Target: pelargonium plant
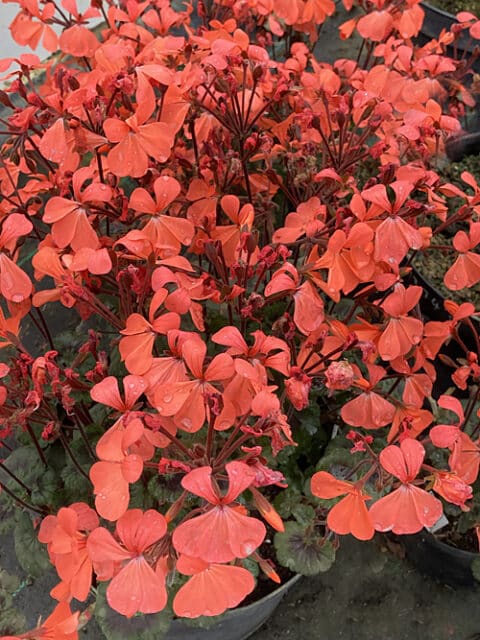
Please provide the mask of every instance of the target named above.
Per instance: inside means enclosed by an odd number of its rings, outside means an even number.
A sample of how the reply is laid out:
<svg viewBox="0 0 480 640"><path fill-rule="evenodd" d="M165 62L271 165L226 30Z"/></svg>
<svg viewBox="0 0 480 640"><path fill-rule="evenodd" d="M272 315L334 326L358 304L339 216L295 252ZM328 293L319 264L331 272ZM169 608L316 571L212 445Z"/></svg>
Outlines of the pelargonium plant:
<svg viewBox="0 0 480 640"><path fill-rule="evenodd" d="M454 299L445 301L445 319L424 316L421 288L411 277L416 255L446 256L445 285L455 293L480 282L480 187L467 171L458 186L441 177L444 141L461 130L461 118L475 104L470 61L447 55L462 29L478 40L480 22L471 14L461 13L457 27L422 46L415 43L424 14L417 2L361 2L338 35L360 42L357 58L322 61L322 25L336 8L331 0L169 2L95 1L82 13L73 0L50 1L18 0L19 11L10 28L15 41L33 49L40 43L56 54L42 63L32 52L2 61L0 178L1 404L1 500L11 516L19 560L34 575L53 563L60 579L50 594L58 603L53 614L32 631L12 637L71 639L84 618L72 600L88 605L96 596L96 615L107 637L126 637L139 618L161 629L171 617L215 616L241 604L264 575L276 584L293 572L312 574L330 567L340 534L370 540L375 530L409 534L434 525L445 510L469 511L480 462L478 411L479 335L475 305ZM436 394L438 366L449 367L447 384ZM454 358L442 352L446 344L456 342L460 351ZM99 18L105 21L92 31L89 21Z"/></svg>

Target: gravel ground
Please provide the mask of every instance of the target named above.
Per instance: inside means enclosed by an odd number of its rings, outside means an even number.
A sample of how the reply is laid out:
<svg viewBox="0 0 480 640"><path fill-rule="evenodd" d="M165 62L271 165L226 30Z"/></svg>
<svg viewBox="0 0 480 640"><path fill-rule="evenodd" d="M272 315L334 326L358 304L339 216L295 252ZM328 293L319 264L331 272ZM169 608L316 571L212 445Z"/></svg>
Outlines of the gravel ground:
<svg viewBox="0 0 480 640"><path fill-rule="evenodd" d="M440 584L421 574L397 553L393 553L379 541L361 543L349 537L344 537L336 561L330 572L311 578L304 578L292 588L269 621L252 636L253 640L478 640L480 635L479 589L455 588ZM34 626L40 615L51 610L53 602L47 594L56 581L54 574L50 573L22 589L15 597L15 605L27 617L29 625ZM0 541L0 567L12 572L22 573L15 564L11 542L7 537ZM93 620L80 634L80 640L103 640L103 635ZM188 634L181 640L190 640Z"/></svg>

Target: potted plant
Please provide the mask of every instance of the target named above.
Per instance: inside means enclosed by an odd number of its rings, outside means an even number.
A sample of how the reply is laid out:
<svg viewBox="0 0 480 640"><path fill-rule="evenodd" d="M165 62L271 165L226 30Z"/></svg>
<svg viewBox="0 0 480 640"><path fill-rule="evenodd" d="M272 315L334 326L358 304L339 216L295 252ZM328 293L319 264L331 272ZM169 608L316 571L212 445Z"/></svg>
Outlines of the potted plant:
<svg viewBox="0 0 480 640"><path fill-rule="evenodd" d="M325 64L311 56L323 21L335 10L332 2L246 6L241 2L131 4L95 3L83 14L69 0L35 9L22 7L11 28L14 38L34 47L41 37L58 55L42 64L32 53L3 61L2 115L0 272L2 357L0 499L10 512L17 554L33 573L54 564L60 579L51 596L60 603L40 627L17 637L74 637L95 603L95 615L107 637L160 637L172 619L213 618L242 604L258 583L280 584L296 573L309 575L330 568L340 533L370 539L375 529L411 533L436 522L443 511L439 500L416 485L425 479L449 502L468 509L477 461L477 433L465 433L462 419L441 431L436 405L422 406L430 396L440 347L476 312L473 305L448 304L449 320L425 322L418 307L423 288L408 283L412 254L431 251L431 237L461 217L468 229L454 236L446 281L454 290L480 281L477 183L465 173L463 190L442 180L435 169L446 138L461 127L455 116L472 102L460 63L411 42L422 22L417 5L376 7L341 26L342 38L356 31L365 42L358 59ZM468 351L464 362L453 362L455 384L467 385L479 376L475 352ZM455 220L446 216L448 201L460 199ZM106 23L94 33L86 26L101 13ZM449 395L438 406L460 411ZM347 495L330 510L330 498ZM466 413L476 412L476 395ZM73 600L85 604L82 616ZM423 455L433 449L427 468Z"/></svg>

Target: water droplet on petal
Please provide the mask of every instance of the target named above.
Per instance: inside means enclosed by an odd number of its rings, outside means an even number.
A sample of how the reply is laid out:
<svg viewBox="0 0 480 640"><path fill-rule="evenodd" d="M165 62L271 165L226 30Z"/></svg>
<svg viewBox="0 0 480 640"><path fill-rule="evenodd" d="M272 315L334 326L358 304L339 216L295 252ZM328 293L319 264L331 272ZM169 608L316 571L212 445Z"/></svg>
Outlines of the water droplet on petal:
<svg viewBox="0 0 480 640"><path fill-rule="evenodd" d="M191 428L192 424L192 421L188 418L184 418L181 422L182 426L183 426L187 429Z"/></svg>
<svg viewBox="0 0 480 640"><path fill-rule="evenodd" d="M18 303L23 301L24 300L24 296L21 294L13 294L11 299L13 300L11 301Z"/></svg>
<svg viewBox="0 0 480 640"><path fill-rule="evenodd" d="M162 399L164 403L170 403L172 401L173 397L171 394L165 394L167 395L163 396L163 399Z"/></svg>
<svg viewBox="0 0 480 640"><path fill-rule="evenodd" d="M247 540L241 544L241 549L243 554L244 552L245 556L247 556L251 554L256 549L258 545L254 541L250 540Z"/></svg>

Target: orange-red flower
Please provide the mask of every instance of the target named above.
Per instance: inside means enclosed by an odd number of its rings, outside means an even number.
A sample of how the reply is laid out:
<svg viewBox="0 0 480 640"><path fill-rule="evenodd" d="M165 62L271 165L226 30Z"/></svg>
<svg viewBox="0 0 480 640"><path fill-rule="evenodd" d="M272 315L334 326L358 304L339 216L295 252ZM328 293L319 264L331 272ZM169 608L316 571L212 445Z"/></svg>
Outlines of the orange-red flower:
<svg viewBox="0 0 480 640"><path fill-rule="evenodd" d="M188 432L196 432L203 426L207 412L205 398L206 392L217 393L217 388L211 383L230 379L234 373L234 366L233 359L228 354L224 353L215 356L205 368L204 364L207 352L205 343L195 340L184 342L182 349L182 356L194 379L171 383L167 383L157 390L154 395L154 405L162 416L174 416L174 422L179 428Z"/></svg>
<svg viewBox="0 0 480 640"><path fill-rule="evenodd" d="M370 496L364 493L360 485L347 481L339 480L329 473L324 471L319 471L312 476L311 485L311 490L314 495L320 498L329 499L344 495L346 496L331 508L327 517L327 525L333 531L341 535L350 534L361 540L367 540L372 538L374 534L374 529L371 518L366 506L365 502L370 500Z"/></svg>
<svg viewBox="0 0 480 640"><path fill-rule="evenodd" d="M461 429L464 419L464 413L462 405L458 399L451 396L442 395L438 401L438 405L453 412L458 416L458 424L450 425L443 424L434 426L430 431L430 437L434 445L441 448L446 448L450 449L449 464L450 468L467 484L473 484L476 480L478 476L480 465L480 448L478 443L473 442L469 435Z"/></svg>
<svg viewBox="0 0 480 640"><path fill-rule="evenodd" d="M17 636L1 636L0 640L78 640L78 630L80 612L76 612L72 613L69 604L65 602L59 602L48 618L36 628L26 632Z"/></svg>
<svg viewBox="0 0 480 640"><path fill-rule="evenodd" d="M61 508L56 516L49 515L42 521L38 537L39 541L48 545L48 550L51 561L54 563L61 581L51 592L52 597L64 601L70 601L72 597L83 602L87 597L92 583L92 564L86 550L87 533L99 526L98 517L94 510L83 503L75 503L67 507Z"/></svg>
<svg viewBox="0 0 480 640"><path fill-rule="evenodd" d="M173 128L165 122L155 122L144 124L149 117L145 112L139 115L135 114L123 121L117 118L107 118L104 122L104 131L109 141L116 144L108 154L109 167L114 174L121 177L123 176L140 177L146 173L148 168L148 158L152 157L158 162L166 162L171 152L175 135Z"/></svg>
<svg viewBox="0 0 480 640"><path fill-rule="evenodd" d="M457 473L445 471L434 471L434 481L432 489L450 503L460 506L463 511L468 511L469 509L465 504L465 502L473 497L473 492L472 487L465 482Z"/></svg>
<svg viewBox="0 0 480 640"><path fill-rule="evenodd" d="M424 527L432 527L442 515L443 510L441 502L429 493L413 484L423 462L425 451L421 443L411 438L407 438L401 441L400 446L390 445L380 452L380 463L385 470L400 480L401 484L397 489L376 501L370 509L370 516L376 530L381 531L392 531L398 534L411 534L416 533Z"/></svg>
<svg viewBox="0 0 480 640"><path fill-rule="evenodd" d="M124 616L131 617L137 613L151 614L159 612L165 607L167 600L164 572L154 569L144 555L147 550L164 536L167 530L165 517L153 509L143 512L139 509L133 509L124 513L117 523L116 532L118 542L106 528L98 527L88 536L87 547L90 557L94 563L104 563L110 561L115 566L114 575L107 588L106 595L109 605Z"/></svg>
<svg viewBox="0 0 480 640"><path fill-rule="evenodd" d="M406 288L401 284L397 284L393 293L389 295L381 305L386 314L390 318L378 341L378 350L383 360L393 360L408 353L412 347L421 341L423 330L423 324L421 320L408 316L408 312L417 304L422 294L422 288L418 286L411 286Z"/></svg>
<svg viewBox="0 0 480 640"><path fill-rule="evenodd" d="M472 250L477 246L480 241L480 222L473 222L470 226L469 234L463 231L459 231L455 236L453 242L454 247L460 254L454 263L447 272L444 277L444 283L450 289L456 291L464 288L473 286L480 281L480 256Z"/></svg>
<svg viewBox="0 0 480 640"><path fill-rule="evenodd" d="M182 245L190 245L194 235L194 225L190 220L172 215L162 215L177 197L181 190L181 184L174 178L166 175L158 177L154 184L155 201L144 188L136 188L130 196L130 205L140 216L143 212L152 216L142 230L143 235L149 240L151 244L158 252L160 257L165 258L178 254Z"/></svg>
<svg viewBox="0 0 480 640"><path fill-rule="evenodd" d="M388 197L385 185L376 185L363 191L361 195L366 200L373 203L374 210L378 215L386 211L389 215L377 226L375 234L375 248L374 255L375 261L383 261L391 265L398 265L410 249L420 249L423 245L423 238L421 232L410 225L398 214L413 189L414 184L399 180L389 185L395 194L395 199L392 204Z"/></svg>
<svg viewBox="0 0 480 640"><path fill-rule="evenodd" d="M362 377L357 379L354 384L364 390L360 395L345 403L341 409L341 417L348 425L370 429L377 429L391 423L395 412L395 406L373 390L377 383L382 379L386 372L384 368L374 365L367 365L370 375L370 383Z"/></svg>
<svg viewBox="0 0 480 640"><path fill-rule="evenodd" d="M144 428L140 420L135 419L125 426L119 421L101 437L97 444L97 454L101 461L94 463L90 470L90 478L94 486L95 504L98 513L105 519L114 521L124 514L128 507L130 498L129 484L136 482L139 478L143 469L143 459L139 454L130 452L131 447L143 436Z"/></svg>
<svg viewBox="0 0 480 640"><path fill-rule="evenodd" d="M159 288L151 301L148 320L138 313L133 313L128 316L125 328L120 331L123 336L119 344L119 350L126 367L130 373L141 376L147 373L153 362L152 350L157 334L165 334L171 330L179 329L180 323L180 317L177 312L160 310L160 314L156 318L156 313L165 302L168 295L167 289Z"/></svg>
<svg viewBox="0 0 480 640"><path fill-rule="evenodd" d="M0 292L7 300L18 303L23 301L31 295L33 288L29 276L6 254L4 248L13 254L17 242L20 237L29 234L33 227L31 222L23 215L15 213L11 213L3 222L2 229L0 236Z"/></svg>
<svg viewBox="0 0 480 640"><path fill-rule="evenodd" d="M82 189L86 181L92 177L92 170L88 167L82 167L73 173L72 184L74 195L73 199L56 196L49 199L45 207L43 221L52 225L52 236L56 245L61 248L71 246L74 251L87 248L95 250L101 247L99 239L88 218L89 210L88 204L94 202L109 202L112 197L112 189L101 182L92 182L86 187ZM111 263L108 258L105 264L105 270L100 271L107 274L111 268Z"/></svg>
<svg viewBox="0 0 480 640"><path fill-rule="evenodd" d="M201 616L210 616L219 615L227 609L237 606L255 587L255 581L252 574L242 567L215 563L208 563L202 560L181 555L177 561L176 568L180 573L193 576L178 590L173 602L173 608L176 615L181 617L194 618Z"/></svg>
<svg viewBox="0 0 480 640"><path fill-rule="evenodd" d="M207 465L193 470L182 478L182 486L188 491L206 500L209 506L204 514L183 522L174 531L172 540L177 552L191 557L200 559L207 563L220 563L229 562L237 558L245 558L252 554L262 542L266 533L265 527L259 519L245 515L245 509L235 501L241 493L251 486L255 478L255 471L243 462L233 461L225 466L229 480L229 488L225 495L221 495L211 479L212 468Z"/></svg>

